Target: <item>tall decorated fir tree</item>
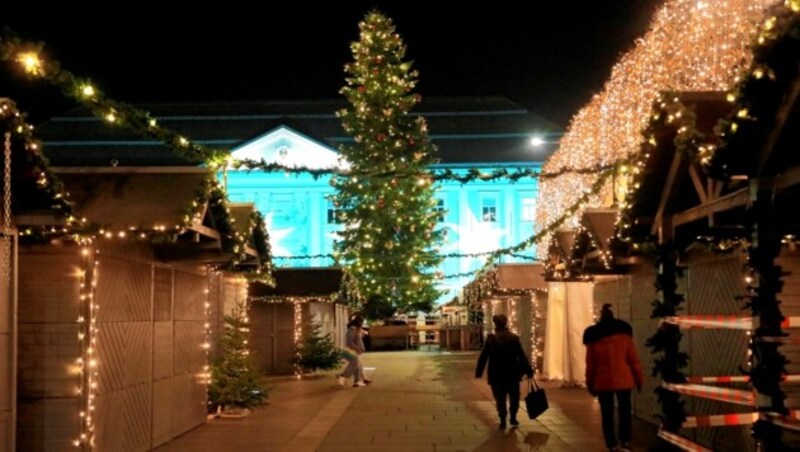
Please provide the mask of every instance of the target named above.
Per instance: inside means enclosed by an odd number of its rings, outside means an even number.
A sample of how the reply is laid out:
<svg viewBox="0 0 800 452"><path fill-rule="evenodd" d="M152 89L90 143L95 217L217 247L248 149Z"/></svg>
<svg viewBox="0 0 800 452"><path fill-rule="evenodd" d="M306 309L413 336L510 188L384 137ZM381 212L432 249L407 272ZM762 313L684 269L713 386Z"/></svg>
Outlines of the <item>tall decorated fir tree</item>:
<svg viewBox="0 0 800 452"><path fill-rule="evenodd" d="M409 112L420 100L420 96L411 92L417 82L417 72L411 69L411 62L404 61L405 48L390 19L377 12L370 12L360 24L360 40L351 44L354 61L346 65L346 85L340 90L351 106L338 112L345 131L354 138L354 144L340 147L341 156L350 164L350 175L340 176L333 180L337 191L333 199L345 228L335 246L336 252L361 300L382 299L399 309L407 311L429 310L440 294L435 284L434 269L440 262L437 249L442 235L435 230L438 215L432 182L427 168L435 161L432 155L434 149L429 139L425 119Z"/></svg>

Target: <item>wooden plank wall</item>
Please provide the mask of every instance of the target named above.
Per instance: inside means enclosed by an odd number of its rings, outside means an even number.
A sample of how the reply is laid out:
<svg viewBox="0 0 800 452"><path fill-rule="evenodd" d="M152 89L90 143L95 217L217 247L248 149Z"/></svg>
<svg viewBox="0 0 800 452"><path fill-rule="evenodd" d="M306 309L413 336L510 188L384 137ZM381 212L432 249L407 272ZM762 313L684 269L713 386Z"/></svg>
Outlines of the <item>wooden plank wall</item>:
<svg viewBox="0 0 800 452"><path fill-rule="evenodd" d="M19 256L18 387L19 397L17 431L17 450L34 452L43 451L60 451L74 449L72 441L79 436L78 413L81 408L81 399L75 390L81 385L75 362L82 352L78 340L78 325L76 321L80 313L80 293L78 273L81 267L79 249L73 246L34 246L21 248Z"/></svg>
<svg viewBox="0 0 800 452"><path fill-rule="evenodd" d="M14 311L15 274L17 262L16 253L16 235L0 226L0 251L3 246L11 246L9 260L0 260L0 452L13 451L16 442L15 435L15 411L14 404L16 400L15 373L16 346L14 341L16 317ZM4 274L7 269L10 275Z"/></svg>
<svg viewBox="0 0 800 452"><path fill-rule="evenodd" d="M99 376L95 417L97 450L130 451L149 450L206 421L206 386L200 375L206 362L205 339L205 308L207 279L204 267L179 267L156 263L151 246L129 242L101 242L99 246L96 289L98 333ZM25 406L25 419L18 423L20 438L17 450L67 450L78 435L80 402L75 392L80 380L72 365L81 354L76 320L79 314L77 273L80 259L77 248L68 246L23 247L20 259L20 283L26 288L20 295L21 316L20 331L25 333L20 345L20 357L24 356L25 366L19 374L20 394Z"/></svg>
<svg viewBox="0 0 800 452"><path fill-rule="evenodd" d="M252 351L262 372L270 374L291 374L294 370L293 358L294 354L294 305L290 303L254 303L250 305L251 337ZM309 313L308 304L302 304L303 318L307 320Z"/></svg>

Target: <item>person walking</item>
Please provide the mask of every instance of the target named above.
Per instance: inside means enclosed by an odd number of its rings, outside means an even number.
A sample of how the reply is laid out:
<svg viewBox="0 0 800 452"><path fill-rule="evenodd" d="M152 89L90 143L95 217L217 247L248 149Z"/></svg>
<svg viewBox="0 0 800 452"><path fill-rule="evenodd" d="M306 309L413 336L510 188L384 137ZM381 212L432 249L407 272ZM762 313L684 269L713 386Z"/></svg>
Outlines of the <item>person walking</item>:
<svg viewBox="0 0 800 452"><path fill-rule="evenodd" d="M533 378L533 370L517 335L509 331L507 326L508 320L505 315L500 314L492 317L496 333L488 335L483 349L478 359L475 377L480 379L488 361L488 381L494 396L500 421L499 428L504 430L506 426L506 416L510 413L510 425L514 428L519 425L517 417L520 398L520 380L523 375ZM508 398L508 409L505 403Z"/></svg>
<svg viewBox="0 0 800 452"><path fill-rule="evenodd" d="M355 377L353 387L362 387L372 382L365 378L362 356L365 350L363 339L363 331L362 329L364 320L359 314L352 318L348 324L348 329L346 335L346 347L350 353L344 358L348 363L345 369L338 377L340 385L345 386L347 379L351 376Z"/></svg>
<svg viewBox="0 0 800 452"><path fill-rule="evenodd" d="M634 387L640 392L643 384L643 374L633 339L632 326L623 320L615 319L610 304L603 304L599 321L584 331L583 342L587 346L586 361L586 381L589 392L598 398L601 410L602 428L606 445L609 450L630 451L631 429L631 392ZM619 438L622 448L618 449L614 426L614 400L616 396L619 419Z"/></svg>

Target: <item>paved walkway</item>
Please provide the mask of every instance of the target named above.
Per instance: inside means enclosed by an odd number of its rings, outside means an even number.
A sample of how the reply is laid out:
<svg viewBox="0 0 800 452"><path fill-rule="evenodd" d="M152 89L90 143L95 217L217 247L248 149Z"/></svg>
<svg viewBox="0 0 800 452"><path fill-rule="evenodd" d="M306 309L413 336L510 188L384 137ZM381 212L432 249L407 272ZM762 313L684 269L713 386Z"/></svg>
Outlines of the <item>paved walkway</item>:
<svg viewBox="0 0 800 452"><path fill-rule="evenodd" d="M499 431L490 389L483 380L473 379L477 353L403 352L386 352L365 354L365 366L376 368L369 374L375 383L363 388L339 387L333 377L298 380L287 378L271 380L270 404L242 420L215 419L159 448L158 452L193 451L345 451L350 452L371 451L574 451L589 452L605 450L600 431L599 406L583 389L559 389L556 384L545 384L551 408L536 421L528 420L524 412L520 413L521 427L515 430ZM635 426L634 451L646 451L653 441L654 430L643 424Z"/></svg>

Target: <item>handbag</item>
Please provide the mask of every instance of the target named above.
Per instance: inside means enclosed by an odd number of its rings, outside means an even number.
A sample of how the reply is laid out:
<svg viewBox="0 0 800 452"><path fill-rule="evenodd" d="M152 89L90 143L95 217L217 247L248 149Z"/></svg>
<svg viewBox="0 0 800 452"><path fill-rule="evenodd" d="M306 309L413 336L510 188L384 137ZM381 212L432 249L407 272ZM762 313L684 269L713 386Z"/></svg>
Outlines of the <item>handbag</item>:
<svg viewBox="0 0 800 452"><path fill-rule="evenodd" d="M548 409L549 407L545 391L535 383L535 379L529 378L528 392L525 398L525 404L529 419L535 419Z"/></svg>

